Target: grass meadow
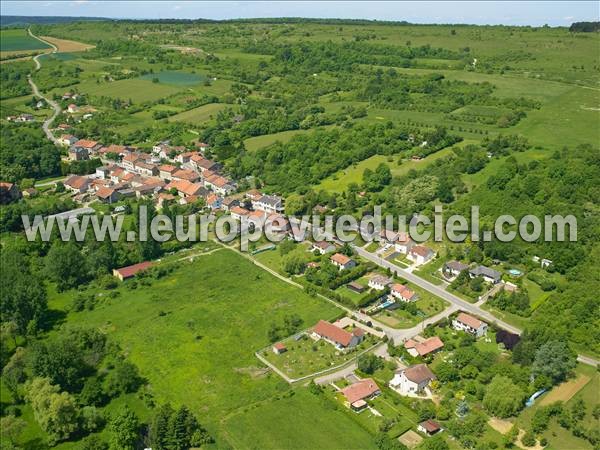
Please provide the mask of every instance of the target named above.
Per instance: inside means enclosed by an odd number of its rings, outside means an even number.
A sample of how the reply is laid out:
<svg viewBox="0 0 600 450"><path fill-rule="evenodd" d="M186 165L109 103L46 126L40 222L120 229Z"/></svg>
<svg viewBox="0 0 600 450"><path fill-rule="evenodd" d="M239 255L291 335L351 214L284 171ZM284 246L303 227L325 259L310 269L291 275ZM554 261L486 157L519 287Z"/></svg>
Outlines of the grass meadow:
<svg viewBox="0 0 600 450"><path fill-rule="evenodd" d="M119 343L147 380L151 391L159 402L169 401L175 404L186 403L219 439L230 434L239 435L235 422L227 422L224 430L220 419L229 414L244 410L258 402L268 401L290 389L277 375L267 373L253 353L268 344L267 332L272 323L282 324L285 315L298 314L308 327L321 318L330 319L341 311L329 303L306 295L299 289L279 280L232 251L224 249L211 255L197 257L194 262L185 262L166 278L154 281L151 286L129 290L127 281L119 290L122 294L115 299L105 298L95 310L68 314L67 323L82 323L102 330ZM299 434L310 431L298 426L293 417L295 407L287 412L277 409L277 422L271 424L275 429L294 423ZM53 308L63 308L69 301L64 293L49 302ZM272 428L263 428L266 435L261 436L260 431L253 433L256 439L273 439L268 436ZM304 406L314 417L330 412ZM258 416L246 419L252 421L263 420ZM331 431L334 425L322 427Z"/></svg>

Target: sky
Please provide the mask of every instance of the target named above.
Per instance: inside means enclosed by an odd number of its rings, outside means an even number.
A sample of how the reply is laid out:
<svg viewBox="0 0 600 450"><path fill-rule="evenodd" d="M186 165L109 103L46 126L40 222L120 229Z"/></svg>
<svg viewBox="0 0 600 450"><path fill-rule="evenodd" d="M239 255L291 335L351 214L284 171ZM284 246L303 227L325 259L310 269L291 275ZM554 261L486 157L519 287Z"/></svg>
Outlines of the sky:
<svg viewBox="0 0 600 450"><path fill-rule="evenodd" d="M600 1L437 1L382 2L378 1L282 1L278 2L266 1L130 1L99 1L87 0L65 1L19 1L1 0L0 5L0 14L5 15L48 16L85 16L146 19L169 18L195 19L199 18L218 19L284 17L341 18L405 21L416 23L456 23L522 25L540 26L546 24L553 26L567 26L576 21L600 21Z"/></svg>

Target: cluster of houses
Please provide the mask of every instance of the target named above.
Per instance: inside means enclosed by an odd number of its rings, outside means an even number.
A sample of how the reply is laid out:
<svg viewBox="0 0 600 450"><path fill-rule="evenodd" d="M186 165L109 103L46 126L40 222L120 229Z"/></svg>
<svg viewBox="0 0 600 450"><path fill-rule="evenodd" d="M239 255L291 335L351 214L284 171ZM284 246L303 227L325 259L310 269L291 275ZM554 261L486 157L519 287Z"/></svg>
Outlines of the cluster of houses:
<svg viewBox="0 0 600 450"><path fill-rule="evenodd" d="M381 241L385 247L394 247L395 252L403 254L417 265L421 265L426 263L433 259L436 255L436 252L427 246L417 245L411 238L407 232L396 232L385 229L380 231L380 237Z"/></svg>
<svg viewBox="0 0 600 450"><path fill-rule="evenodd" d="M21 123L32 122L34 121L34 116L31 114L25 113L21 113L23 114L15 115L11 115L6 117L6 120L9 122Z"/></svg>
<svg viewBox="0 0 600 450"><path fill-rule="evenodd" d="M481 277L487 282L493 284L499 283L502 279L502 273L498 271L482 265L478 265L473 267L458 261L453 260L445 263L442 269L442 273L446 279L453 280L464 271L468 271L470 278Z"/></svg>
<svg viewBox="0 0 600 450"><path fill-rule="evenodd" d="M189 151L185 147L171 146L164 142L153 147L152 153L141 152L128 146L116 145L104 146L97 141L81 139L65 134L60 137L61 144L69 147L69 158L76 161L85 160L93 157L101 159L106 165L97 168L93 176L71 176L64 183L65 187L76 194L91 194L104 203L112 203L126 197L147 197L155 199L158 208L161 209L165 200L176 200L183 205L193 203L202 198L207 206L214 210L228 205L235 206L234 200L227 201L225 197L237 190L236 184L222 174L220 165L204 156L202 151L207 148L206 144L199 144L200 151Z"/></svg>

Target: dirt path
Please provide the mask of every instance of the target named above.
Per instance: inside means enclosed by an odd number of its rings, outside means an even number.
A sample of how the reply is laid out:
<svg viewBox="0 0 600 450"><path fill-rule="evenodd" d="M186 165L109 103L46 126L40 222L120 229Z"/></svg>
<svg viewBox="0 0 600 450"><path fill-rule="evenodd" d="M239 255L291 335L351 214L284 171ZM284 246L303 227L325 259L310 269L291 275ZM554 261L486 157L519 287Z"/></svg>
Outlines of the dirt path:
<svg viewBox="0 0 600 450"><path fill-rule="evenodd" d="M28 81L33 91L34 96L42 99L48 103L53 109L53 114L49 118L45 120L42 126L44 132L49 140L50 140L56 145L60 145L57 138L54 135L50 128L51 124L62 111L58 103L42 95L32 78L32 74L28 74ZM47 42L33 34L29 28L28 30L29 35L34 38L51 46L54 50L50 53L56 53L58 49L54 44ZM38 59L44 54L41 54L34 57L33 60L36 65L35 71L39 71L41 67L41 63Z"/></svg>

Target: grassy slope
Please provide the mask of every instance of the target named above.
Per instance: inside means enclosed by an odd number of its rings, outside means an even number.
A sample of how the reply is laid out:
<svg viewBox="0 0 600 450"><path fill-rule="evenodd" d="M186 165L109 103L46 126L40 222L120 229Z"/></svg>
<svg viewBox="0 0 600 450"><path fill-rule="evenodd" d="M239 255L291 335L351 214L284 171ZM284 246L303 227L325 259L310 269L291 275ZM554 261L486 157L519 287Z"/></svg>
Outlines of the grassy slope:
<svg viewBox="0 0 600 450"><path fill-rule="evenodd" d="M295 395L278 400L267 402L248 411L226 419L225 426L229 440L236 448L274 448L297 449L315 449L320 448L335 449L352 448L371 449L376 448L369 434L355 423L345 412L333 409L328 405L322 404L320 399L302 388L295 391ZM281 420L286 417L290 420Z"/></svg>
<svg viewBox="0 0 600 450"><path fill-rule="evenodd" d="M50 46L28 35L27 30L23 29L8 29L0 31L0 51L5 52L45 49L50 47Z"/></svg>
<svg viewBox="0 0 600 450"><path fill-rule="evenodd" d="M223 250L210 256L198 258L150 287L133 290L121 289L123 295L113 300L108 300L94 311L71 314L67 321L71 323L82 323L101 328L119 342L147 379L158 401L170 401L175 404L187 403L214 432L219 433L218 419L228 413L288 389L286 384L275 375L259 375L260 364L254 355L254 351L268 344L267 331L272 322L281 323L285 315L294 313L300 315L307 326L322 318L331 318L338 310L330 304L311 298L298 289L274 278L245 259L228 250ZM281 422L294 422L288 417L281 415Z"/></svg>

